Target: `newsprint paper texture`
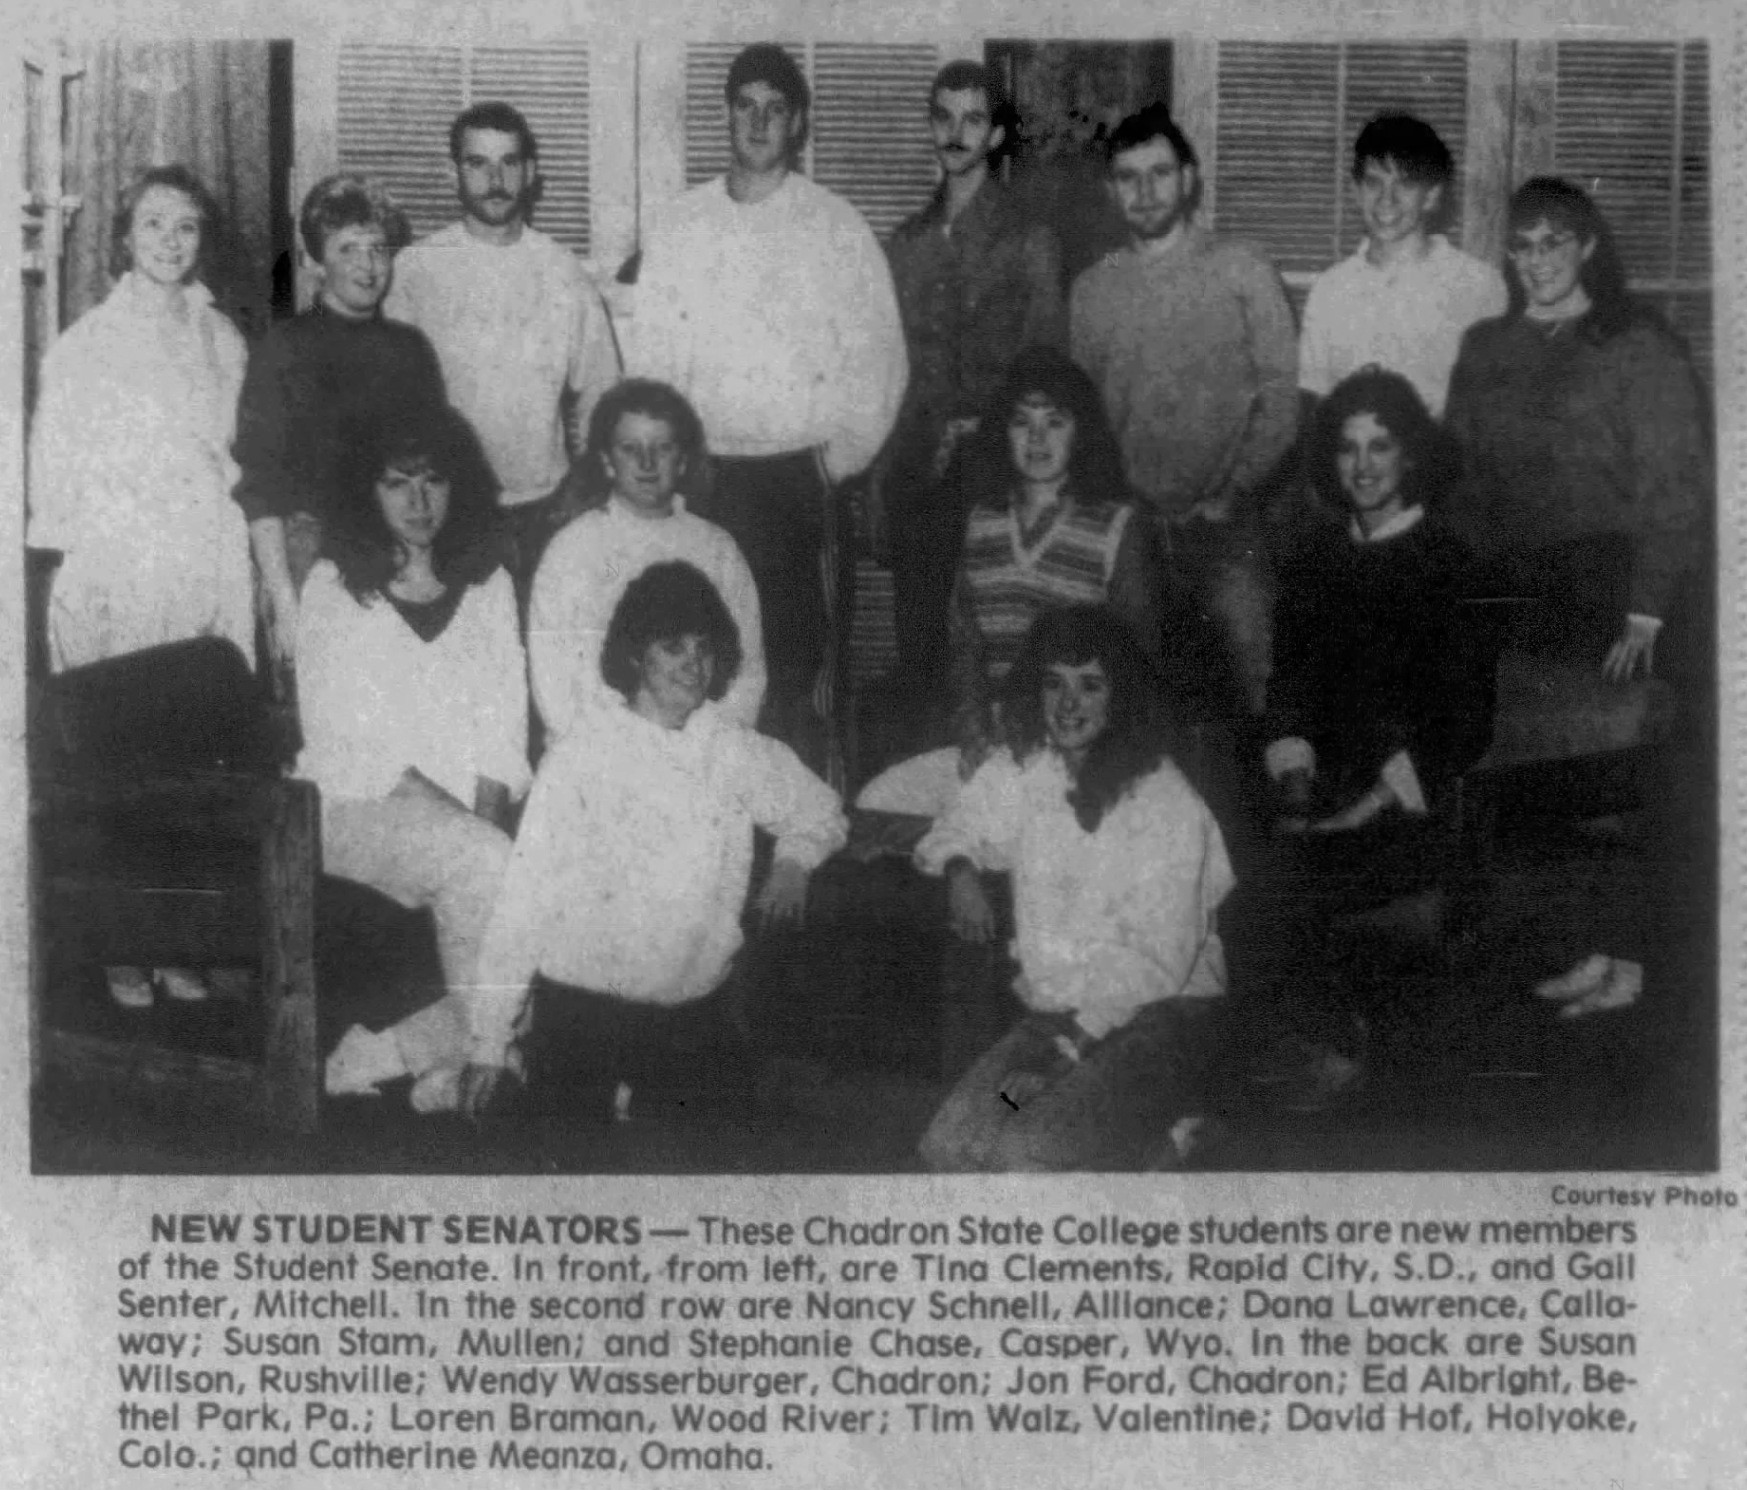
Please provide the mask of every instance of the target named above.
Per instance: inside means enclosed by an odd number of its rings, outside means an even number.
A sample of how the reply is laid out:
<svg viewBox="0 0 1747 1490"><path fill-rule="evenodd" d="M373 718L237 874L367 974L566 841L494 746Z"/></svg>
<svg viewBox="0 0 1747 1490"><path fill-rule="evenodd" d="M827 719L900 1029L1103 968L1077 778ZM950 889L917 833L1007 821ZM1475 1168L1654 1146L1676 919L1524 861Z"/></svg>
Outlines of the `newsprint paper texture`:
<svg viewBox="0 0 1747 1490"><path fill-rule="evenodd" d="M1709 41L1721 661L1720 1061L1689 1073L1697 1107L1717 1120L1717 1148L1667 1172L1515 1172L1503 1139L1494 1172L1267 1172L993 1178L818 1174L667 1176L53 1175L31 1169L22 611L23 501L1 503L0 652L0 810L4 1215L0 1244L0 1484L25 1487L733 1486L1437 1486L1652 1490L1747 1485L1747 1128L1743 1128L1740 869L1741 502L1747 471L1747 26L1732 5L1544 4L1007 3L667 3L97 6L63 17L15 1L8 7L0 199L19 202L24 65L63 39L76 47L107 35L290 38L303 58L333 54L341 39L584 40L598 52L595 108L634 117L636 58L680 59L689 40L922 41L947 60L996 39L1171 40L1183 59L1212 42L1464 38L1492 42ZM0 311L0 458L13 494L22 482L22 308L15 292ZM598 192L635 184L627 143L604 131L593 147ZM333 97L298 100L300 141L332 142ZM596 215L607 247L628 247L634 191ZM1217 100L1178 93L1178 112L1212 128ZM17 287L19 236L8 233L0 263Z"/></svg>

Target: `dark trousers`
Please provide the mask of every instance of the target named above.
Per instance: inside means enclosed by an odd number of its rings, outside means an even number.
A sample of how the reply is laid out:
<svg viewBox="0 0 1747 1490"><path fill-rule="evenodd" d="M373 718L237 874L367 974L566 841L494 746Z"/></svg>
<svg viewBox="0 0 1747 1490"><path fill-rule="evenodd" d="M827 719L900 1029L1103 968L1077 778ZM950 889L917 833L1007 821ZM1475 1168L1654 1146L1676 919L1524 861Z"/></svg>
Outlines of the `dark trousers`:
<svg viewBox="0 0 1747 1490"><path fill-rule="evenodd" d="M902 675L910 685L932 686L943 684L947 670L951 593L963 550L967 507L960 461L955 461L942 480L934 480L930 474L894 475L888 490L888 527L894 590L894 637Z"/></svg>
<svg viewBox="0 0 1747 1490"><path fill-rule="evenodd" d="M634 1110L705 1111L741 1106L754 1085L751 1057L736 1027L726 989L680 1005L646 1004L541 978L533 983L531 1031L527 1039L528 1101L537 1115L602 1120L611 1112L615 1089L621 1081L632 1088Z"/></svg>
<svg viewBox="0 0 1747 1490"><path fill-rule="evenodd" d="M813 770L840 786L843 776L838 696L842 629L853 574L845 572L850 552L841 537L836 498L817 451L803 450L766 457L717 457L712 492L691 502L691 510L726 529L740 547L754 579L760 603L769 684L758 728L788 743Z"/></svg>

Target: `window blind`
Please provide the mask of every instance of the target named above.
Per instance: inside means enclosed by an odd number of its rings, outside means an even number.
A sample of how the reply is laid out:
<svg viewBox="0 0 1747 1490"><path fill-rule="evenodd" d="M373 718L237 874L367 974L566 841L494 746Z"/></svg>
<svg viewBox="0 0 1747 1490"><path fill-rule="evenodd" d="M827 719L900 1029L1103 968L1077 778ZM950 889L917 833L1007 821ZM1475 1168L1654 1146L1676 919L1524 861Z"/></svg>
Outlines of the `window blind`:
<svg viewBox="0 0 1747 1490"><path fill-rule="evenodd" d="M1689 340L1702 368L1710 368L1711 340L1708 52L1705 42L1655 44L1587 41L1559 43L1556 52L1555 171L1591 193L1611 226L1632 288L1656 305Z"/></svg>
<svg viewBox="0 0 1747 1490"><path fill-rule="evenodd" d="M341 169L363 172L382 182L408 213L416 235L424 235L456 219L454 172L448 156L448 130L455 115L473 103L501 99L523 112L538 140L543 188L534 216L535 224L580 254L588 253L590 237L590 124L588 54L585 44L564 42L489 47L346 43L339 51L338 154Z"/></svg>
<svg viewBox="0 0 1747 1490"><path fill-rule="evenodd" d="M1288 277L1312 276L1355 249L1364 234L1350 191L1352 142L1367 121L1385 109L1405 110L1431 123L1459 161L1466 139L1468 51L1465 41L1417 43L1222 43L1219 48L1216 140L1209 176L1215 226L1223 233L1260 243ZM1450 204L1459 223L1460 200Z"/></svg>
<svg viewBox="0 0 1747 1490"><path fill-rule="evenodd" d="M927 91L938 66L938 49L931 45L808 43L789 40L781 43L803 68L814 94L809 140L801 165L814 179L850 200L882 238L927 199L937 181L927 123ZM722 90L729 67L745 43L691 43L686 54L685 180L690 187L727 171L730 151Z"/></svg>

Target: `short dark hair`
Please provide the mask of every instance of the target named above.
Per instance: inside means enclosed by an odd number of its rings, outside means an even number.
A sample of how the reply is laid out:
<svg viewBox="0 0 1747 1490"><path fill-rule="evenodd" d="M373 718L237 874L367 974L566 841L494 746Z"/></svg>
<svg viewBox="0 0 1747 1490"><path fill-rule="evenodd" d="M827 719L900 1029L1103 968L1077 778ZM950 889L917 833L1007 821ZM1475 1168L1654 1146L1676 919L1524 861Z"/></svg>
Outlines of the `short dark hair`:
<svg viewBox="0 0 1747 1490"><path fill-rule="evenodd" d="M1198 158L1192 145L1165 105L1154 102L1127 116L1110 132L1105 141L1105 157L1107 170L1118 155L1161 138L1169 143L1180 165L1198 169Z"/></svg>
<svg viewBox="0 0 1747 1490"><path fill-rule="evenodd" d="M1340 382L1317 409L1306 454L1311 481L1322 500L1336 510L1347 510L1348 501L1337 471L1337 459L1346 421L1361 414L1370 414L1400 443L1406 466L1403 495L1406 501L1433 507L1443 495L1454 474L1454 450L1411 383L1400 374L1372 365L1357 371Z"/></svg>
<svg viewBox="0 0 1747 1490"><path fill-rule="evenodd" d="M580 462L579 485L584 492L599 494L605 487L604 461L621 419L628 414L639 414L668 423L684 460L679 479L683 490L692 490L703 478L707 455L705 435L700 417L688 400L671 385L657 380L633 377L622 380L601 396L590 416L586 446Z"/></svg>
<svg viewBox="0 0 1747 1490"><path fill-rule="evenodd" d="M983 63L968 59L956 59L945 64L936 74L930 86L928 100L931 108L940 92L979 90L984 93L992 127L1006 130L1006 136L1000 148L1004 150L1012 145L1015 128L1012 107L998 72Z"/></svg>
<svg viewBox="0 0 1747 1490"><path fill-rule="evenodd" d="M220 226L219 212L216 199L192 170L180 163L149 168L141 173L121 192L112 226L110 269L112 277L118 278L134 267L130 242L134 215L144 194L153 187L166 187L180 192L193 203L199 215L201 236L192 278L200 279L214 260Z"/></svg>
<svg viewBox="0 0 1747 1490"><path fill-rule="evenodd" d="M450 483L449 513L433 544L433 568L444 584L476 584L499 567L497 496L498 485L475 433L461 413L444 405L403 410L388 420L353 425L343 431L339 474L342 500L332 504L324 533L324 552L335 563L348 590L360 601L383 592L400 567L397 545L375 496L376 482L390 470L427 467Z"/></svg>
<svg viewBox="0 0 1747 1490"><path fill-rule="evenodd" d="M411 227L406 215L383 186L357 173L339 173L322 178L306 195L299 211L299 233L307 253L314 261L322 261L328 236L348 226L379 226L389 251L397 252L411 240Z"/></svg>
<svg viewBox="0 0 1747 1490"><path fill-rule="evenodd" d="M1100 393L1089 375L1061 349L1036 343L1021 350L1006 369L999 388L979 424L973 489L983 502L999 500L1012 488L1014 472L1006 431L1015 406L1036 394L1074 417L1075 429L1068 476L1078 496L1088 500L1125 500L1129 494L1120 447L1108 420Z"/></svg>
<svg viewBox="0 0 1747 1490"><path fill-rule="evenodd" d="M715 661L708 697L716 701L724 696L739 671L742 656L739 630L716 588L696 566L678 560L651 564L628 584L612 615L601 650L600 665L604 681L632 703L641 684L641 662L649 645L694 634L709 642Z"/></svg>
<svg viewBox="0 0 1747 1490"><path fill-rule="evenodd" d="M782 94L797 122L796 129L791 138L791 153L798 156L810 131L811 90L801 68L784 48L774 43L755 43L744 48L734 59L725 78L724 99L730 113L741 89L750 83L763 82Z"/></svg>
<svg viewBox="0 0 1747 1490"><path fill-rule="evenodd" d="M1574 233L1580 242L1593 242L1595 248L1580 270L1580 283L1593 304L1584 319L1588 334L1605 341L1625 328L1640 313L1628 289L1626 274L1611 228L1593 199L1578 186L1557 177L1534 177L1524 183L1512 194L1507 211L1507 249L1509 236L1544 221L1550 228ZM1522 312L1527 299L1513 262L1512 272L1506 276L1512 312Z"/></svg>
<svg viewBox="0 0 1747 1490"><path fill-rule="evenodd" d="M1454 162L1449 149L1433 127L1422 119L1403 111L1385 111L1372 118L1360 131L1353 146L1352 177L1356 182L1363 177L1367 165L1373 162L1393 164L1404 178L1422 185L1447 187L1454 176Z"/></svg>
<svg viewBox="0 0 1747 1490"><path fill-rule="evenodd" d="M524 115L513 106L504 101L490 100L474 104L457 115L450 127L449 142L450 159L456 163L460 162L465 135L468 130L489 130L516 135L521 153L530 160L538 158L537 140Z"/></svg>
<svg viewBox="0 0 1747 1490"><path fill-rule="evenodd" d="M1110 687L1108 724L1090 746L1076 782L1066 796L1084 830L1094 832L1108 812L1141 780L1168 758L1171 726L1163 682L1126 622L1107 606L1078 605L1047 609L1035 619L1002 686L1003 718L1016 759L1026 760L1047 746L1047 737L1041 695L1046 672L1051 665L1083 666L1095 661L1102 665Z"/></svg>

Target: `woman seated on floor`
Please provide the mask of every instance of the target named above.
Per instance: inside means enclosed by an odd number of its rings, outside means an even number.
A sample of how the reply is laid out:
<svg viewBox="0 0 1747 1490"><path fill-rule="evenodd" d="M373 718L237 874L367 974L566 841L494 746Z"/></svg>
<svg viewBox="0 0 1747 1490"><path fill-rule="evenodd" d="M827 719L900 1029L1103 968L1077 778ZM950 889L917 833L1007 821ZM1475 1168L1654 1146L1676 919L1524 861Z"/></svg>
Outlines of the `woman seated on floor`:
<svg viewBox="0 0 1747 1490"><path fill-rule="evenodd" d="M1202 1078L1214 1049L1215 1009L1225 986L1224 956L1214 914L1234 883L1220 830L1203 801L1168 757L1161 685L1125 622L1105 607L1076 606L1046 612L1032 625L1003 690L1007 743L990 754L916 849L922 870L947 876L952 929L968 941L988 941L995 921L980 875L987 870L1011 870L1014 888L1016 994L1028 1012L956 1084L922 1139L921 1154L930 1169L997 1171L1137 1168L1168 1154L1202 1107Z"/></svg>
<svg viewBox="0 0 1747 1490"><path fill-rule="evenodd" d="M696 566L719 591L741 636L741 665L719 708L732 722L756 725L766 686L759 601L752 575L735 541L724 529L687 511L684 491L705 478L707 457L701 420L684 397L666 383L634 378L621 381L601 397L591 417L586 452L572 469L570 481L588 507L553 538L539 565L532 590L528 646L534 698L550 741L564 735L583 713L620 708L623 701L603 679L599 662L607 626L628 583L653 562L681 559Z"/></svg>
<svg viewBox="0 0 1747 1490"><path fill-rule="evenodd" d="M1279 852L1259 896L1257 935L1269 937L1279 955L1275 969L1257 982L1290 976L1301 989L1314 983L1299 976L1332 914L1367 909L1430 885L1440 865L1423 832L1459 775L1479 759L1491 739L1494 657L1487 617L1465 602L1475 584L1471 554L1430 509L1450 468L1439 431L1409 381L1394 373L1370 367L1341 382L1318 409L1306 456L1317 494L1344 519L1307 530L1280 571L1274 620L1275 658L1266 714L1266 768L1274 784L1273 814ZM1357 1075L1352 1021L1324 1007L1308 1020L1334 1052L1324 1075L1338 1083Z"/></svg>
<svg viewBox="0 0 1747 1490"><path fill-rule="evenodd" d="M451 1106L466 1046L465 1010L456 993L472 983L482 935L510 852L507 811L528 785L526 668L510 578L494 558L495 485L474 436L460 415L442 408L359 433L346 465L351 499L335 504L322 558L306 580L298 617L299 707L304 742L297 773L320 787L325 872L372 887L406 906L431 908L447 997L379 1034L354 1024L327 1063L329 1093L361 1093L397 1076L413 1074L415 1106Z"/></svg>
<svg viewBox="0 0 1747 1490"><path fill-rule="evenodd" d="M1148 655L1158 662L1164 571L1151 518L1130 499L1117 445L1090 377L1053 347L1030 347L1016 357L991 408L974 462L984 493L970 509L955 592L950 645L953 728L968 773L1001 738L995 698L1036 616L1050 607L1073 604L1106 604L1128 624Z"/></svg>
<svg viewBox="0 0 1747 1490"><path fill-rule="evenodd" d="M607 629L599 667L622 704L564 737L542 761L486 941L472 1010L471 1061L463 1087L463 1108L476 1116L490 1104L519 1037L536 1108L598 1119L663 1095L697 1107L700 1093L744 1091L749 1082L748 1051L737 1049L723 987L743 940L741 923L751 876L755 825L775 836L774 861L756 905L766 926L800 921L810 873L847 838L838 796L785 745L728 718L719 707L741 664L738 631L714 585L693 565L673 560L652 565L627 586Z"/></svg>

